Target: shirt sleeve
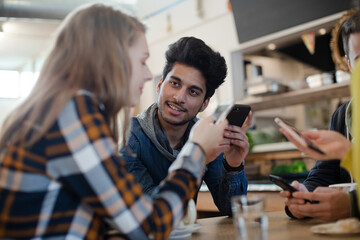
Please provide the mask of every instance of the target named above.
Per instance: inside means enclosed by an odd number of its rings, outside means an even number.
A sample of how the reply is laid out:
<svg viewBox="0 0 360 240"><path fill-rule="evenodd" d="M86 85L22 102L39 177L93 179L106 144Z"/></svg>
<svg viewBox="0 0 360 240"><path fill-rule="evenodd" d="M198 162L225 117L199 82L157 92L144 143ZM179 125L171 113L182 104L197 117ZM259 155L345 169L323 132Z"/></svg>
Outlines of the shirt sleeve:
<svg viewBox="0 0 360 240"><path fill-rule="evenodd" d="M333 184L340 183L351 182L351 178L348 172L344 169L340 167L340 160L333 160L331 161L317 161L314 167L310 171L307 177L303 183L309 191L314 191L317 187L322 186L327 186Z"/></svg>
<svg viewBox="0 0 360 240"><path fill-rule="evenodd" d="M204 161L203 155L184 154L173 163L181 162L183 167L179 167L173 170L162 183L156 198L151 198L143 194L141 186L135 182L134 177L126 171L124 161L117 156L117 146L111 136L104 112L100 108L95 99L88 96L81 95L76 97L66 105L57 120L61 135L65 142L63 149L68 149L69 155L54 156L49 160L48 171L64 185L97 215L109 221L111 225L130 239L146 239L150 234L156 239L165 239L170 234L172 227L180 221L188 200L196 194L198 178L197 172L201 172L201 164L193 164L191 172L187 167L193 162L197 163ZM189 143L194 150L198 147Z"/></svg>
<svg viewBox="0 0 360 240"><path fill-rule="evenodd" d="M237 172L229 172L224 169L223 164L223 154L220 154L214 161L207 165L207 170L204 177L204 180L208 187L210 191L213 198L215 204L218 208L221 213L226 215L231 216L231 197L233 196L245 194L247 193L248 182L245 176L244 170Z"/></svg>
<svg viewBox="0 0 360 240"><path fill-rule="evenodd" d="M346 108L349 103L350 102L346 102L336 109L332 115L330 122L330 126L329 129L332 130L336 131L346 136L346 131L347 133L345 119Z"/></svg>

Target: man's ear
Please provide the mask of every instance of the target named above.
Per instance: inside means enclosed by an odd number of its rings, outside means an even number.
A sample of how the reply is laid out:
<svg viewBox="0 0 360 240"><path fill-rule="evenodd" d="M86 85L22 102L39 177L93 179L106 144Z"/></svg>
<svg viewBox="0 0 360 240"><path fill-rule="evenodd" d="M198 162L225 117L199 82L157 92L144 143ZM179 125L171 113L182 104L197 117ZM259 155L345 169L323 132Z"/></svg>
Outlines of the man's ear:
<svg viewBox="0 0 360 240"><path fill-rule="evenodd" d="M351 65L350 60L347 55L345 55L345 59L347 64L350 71L350 73L352 69Z"/></svg>
<svg viewBox="0 0 360 240"><path fill-rule="evenodd" d="M199 112L203 112L205 110L209 103L210 99L209 96L203 103L201 107Z"/></svg>
<svg viewBox="0 0 360 240"><path fill-rule="evenodd" d="M159 94L160 90L163 80L162 76L157 85L157 89L156 90L157 94Z"/></svg>

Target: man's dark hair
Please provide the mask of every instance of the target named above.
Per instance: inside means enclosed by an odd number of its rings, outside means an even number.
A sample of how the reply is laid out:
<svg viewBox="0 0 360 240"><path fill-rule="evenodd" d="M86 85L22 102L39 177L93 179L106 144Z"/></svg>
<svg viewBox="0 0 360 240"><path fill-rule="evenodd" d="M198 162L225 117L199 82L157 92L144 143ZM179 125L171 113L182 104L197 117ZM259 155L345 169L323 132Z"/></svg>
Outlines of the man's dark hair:
<svg viewBox="0 0 360 240"><path fill-rule="evenodd" d="M223 83L225 78L227 74L227 68L225 60L219 53L214 51L209 47L201 40L193 37L183 37L176 42L170 45L168 49L165 54L167 62L163 70L163 79L165 79L167 74L170 72L176 62L184 64L188 66L193 67L200 71L204 77L206 81L206 92L204 100L212 96L217 88Z"/></svg>
<svg viewBox="0 0 360 240"><path fill-rule="evenodd" d="M342 36L342 41L344 52L348 57L349 55L349 46L348 42L349 38L352 33L360 33L360 11L357 11L351 16L343 23L341 32Z"/></svg>

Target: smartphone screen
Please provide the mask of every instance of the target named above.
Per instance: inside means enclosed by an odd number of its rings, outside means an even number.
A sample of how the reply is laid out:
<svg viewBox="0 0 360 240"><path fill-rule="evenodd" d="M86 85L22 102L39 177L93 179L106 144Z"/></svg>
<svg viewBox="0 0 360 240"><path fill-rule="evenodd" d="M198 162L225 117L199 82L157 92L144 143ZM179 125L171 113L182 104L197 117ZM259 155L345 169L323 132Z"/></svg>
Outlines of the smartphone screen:
<svg viewBox="0 0 360 240"><path fill-rule="evenodd" d="M318 148L311 140L302 134L294 127L287 123L285 123L285 121L277 117L274 120L277 125L284 129L287 133L288 133L299 143L305 147L307 147L319 153L324 155L325 153Z"/></svg>
<svg viewBox="0 0 360 240"><path fill-rule="evenodd" d="M232 109L230 113L227 115L227 119L228 119L230 125L235 125L241 127L242 127L243 124L251 109L251 107L247 105L235 104Z"/></svg>
<svg viewBox="0 0 360 240"><path fill-rule="evenodd" d="M215 124L217 124L224 120L227 116L231 110L234 104L233 101L229 101L231 102L224 104L217 106L217 107L213 113L212 115L215 120Z"/></svg>

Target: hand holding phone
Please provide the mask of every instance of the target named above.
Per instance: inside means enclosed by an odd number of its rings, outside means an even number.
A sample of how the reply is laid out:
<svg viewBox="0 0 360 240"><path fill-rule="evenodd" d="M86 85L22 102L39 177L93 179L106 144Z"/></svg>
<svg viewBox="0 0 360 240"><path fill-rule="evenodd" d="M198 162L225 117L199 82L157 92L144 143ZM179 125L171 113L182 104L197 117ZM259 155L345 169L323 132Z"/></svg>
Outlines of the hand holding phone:
<svg viewBox="0 0 360 240"><path fill-rule="evenodd" d="M269 179L274 183L280 187L285 191L289 191L291 193L298 191L299 190L295 188L288 183L282 178L278 176L270 174L269 175ZM308 202L313 204L315 203L319 203L318 201L314 201L306 199L304 199L305 203Z"/></svg>
<svg viewBox="0 0 360 240"><path fill-rule="evenodd" d="M300 144L305 147L307 147L315 151L320 154L325 155L325 153L321 150L307 137L302 134L294 127L287 123L283 120L278 117L277 116L274 120L277 125L282 128L290 135Z"/></svg>

